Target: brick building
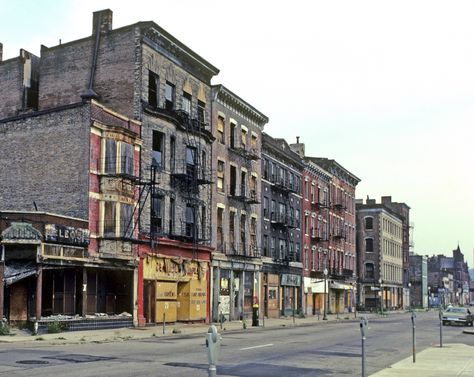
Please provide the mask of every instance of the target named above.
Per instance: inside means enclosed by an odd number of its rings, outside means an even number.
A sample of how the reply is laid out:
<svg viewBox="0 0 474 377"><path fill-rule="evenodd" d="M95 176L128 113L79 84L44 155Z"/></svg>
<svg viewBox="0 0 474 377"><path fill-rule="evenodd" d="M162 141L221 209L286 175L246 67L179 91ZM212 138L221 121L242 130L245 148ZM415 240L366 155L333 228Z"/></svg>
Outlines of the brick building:
<svg viewBox="0 0 474 377"><path fill-rule="evenodd" d="M212 259L213 273L213 319L217 320L220 313L229 321L251 315L254 299L260 297L260 275L262 267L261 254L261 166L260 159L263 127L268 122L268 118L222 85L212 87L213 99L213 135L216 140L213 145L213 169L216 173L216 179L213 188L213 244L215 248Z"/></svg>
<svg viewBox="0 0 474 377"><path fill-rule="evenodd" d="M402 218L383 203L376 203L375 199L367 199L365 205L362 200L358 200L356 205L357 217L357 248L359 283L359 294L358 301L360 306L367 310L386 310L403 308L403 255L402 251L403 237L403 223Z"/></svg>
<svg viewBox="0 0 474 377"><path fill-rule="evenodd" d="M432 256L428 258L428 284L430 292L430 305L434 306L441 305L446 305L450 303L456 305L467 305L470 301L469 289L470 283L470 277L467 262L465 262L463 253L462 253L459 246L452 252L452 258L441 254Z"/></svg>
<svg viewBox="0 0 474 377"><path fill-rule="evenodd" d="M285 140L273 138L263 132L262 145L262 193L262 242L263 280L261 297L263 298L263 315L270 317L277 317L281 315L289 315L302 309L302 298L301 227L301 174L303 170L303 164L299 155L293 152Z"/></svg>
<svg viewBox="0 0 474 377"><path fill-rule="evenodd" d="M2 238L5 254L5 279L16 272L33 268L36 272L36 290L31 290L31 277L25 275L26 280L14 278L11 286L4 291L8 297L9 291L19 288L29 304L26 317L9 316L13 320L24 320L58 314L83 315L101 312L111 314L126 312L137 315L134 301L137 284L135 262L138 251L137 215L133 211L138 195L139 157L141 146L141 123L131 120L112 111L94 100L29 113L19 109L19 115L0 119L0 131L4 135L0 160L0 176L3 184L0 198ZM14 314L15 308L6 303L6 311ZM0 77L4 67L0 62ZM30 310L34 299L35 311ZM15 255L12 250L23 250Z"/></svg>
<svg viewBox="0 0 474 377"><path fill-rule="evenodd" d="M30 154L42 157L35 163L21 156L9 160L7 190L2 190L1 209L8 203L16 209L30 209L34 200L40 209L88 220L91 231L91 245L99 244L100 253L114 255L113 260L121 260L124 254L138 263L136 271L136 299L131 299L139 323L161 321L165 313L167 321L184 320L207 320L209 316L209 267L211 251L211 145L214 139L210 128L211 77L219 73L217 69L153 22L141 22L112 30L112 11L94 12L92 34L82 39L52 47L42 46L40 58L21 50L20 57L0 63L1 119L24 114L25 120L46 148L58 146L56 159L50 165L37 163L43 158L41 149ZM106 108L113 117L127 120L123 130L109 129L109 115L104 119L105 129L91 131L87 115L80 112L87 104ZM38 120L51 118L50 112L59 111L79 112L67 120L51 119L50 134L37 126ZM138 243L124 242L131 224ZM12 147L30 139L26 133L11 140ZM19 166L31 166L29 177L19 173ZM130 127L141 124L140 133L131 135ZM56 175L48 181L53 174L41 175L41 171L56 169ZM23 191L29 190L31 194L23 199ZM89 183L93 189L89 196ZM4 170L2 180L7 176Z"/></svg>
<svg viewBox="0 0 474 377"><path fill-rule="evenodd" d="M410 298L410 307L417 308L428 308L428 297L430 293L428 289L428 274L427 257L420 255L409 255L409 276Z"/></svg>

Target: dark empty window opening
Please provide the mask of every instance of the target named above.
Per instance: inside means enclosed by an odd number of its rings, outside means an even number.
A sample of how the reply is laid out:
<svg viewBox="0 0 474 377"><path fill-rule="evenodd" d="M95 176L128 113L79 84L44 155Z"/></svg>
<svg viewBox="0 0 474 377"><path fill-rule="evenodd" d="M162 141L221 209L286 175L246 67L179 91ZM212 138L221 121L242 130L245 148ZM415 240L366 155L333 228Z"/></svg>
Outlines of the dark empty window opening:
<svg viewBox="0 0 474 377"><path fill-rule="evenodd" d="M230 146L231 148L235 148L236 146L236 133L237 125L233 123L231 123L230 128Z"/></svg>
<svg viewBox="0 0 474 377"><path fill-rule="evenodd" d="M148 103L151 107L156 108L158 103L158 94L159 82L159 78L154 72L150 71L149 72L149 76L148 95Z"/></svg>
<svg viewBox="0 0 474 377"><path fill-rule="evenodd" d="M366 263L365 266L365 278L368 279L374 279L374 265L371 263Z"/></svg>
<svg viewBox="0 0 474 377"><path fill-rule="evenodd" d="M162 234L163 230L163 197L157 196L153 197L152 196L151 219L151 229L150 229L152 236Z"/></svg>
<svg viewBox="0 0 474 377"><path fill-rule="evenodd" d="M188 204L186 206L185 219L186 223L185 224L185 236L190 237L194 238L195 236L195 209L192 205Z"/></svg>
<svg viewBox="0 0 474 377"><path fill-rule="evenodd" d="M230 188L229 193L231 196L235 196L236 194L236 174L237 172L236 167L231 165L230 168Z"/></svg>
<svg viewBox="0 0 474 377"><path fill-rule="evenodd" d="M172 110L174 109L175 97L175 87L172 83L166 82L165 87L165 108L168 110Z"/></svg>
<svg viewBox="0 0 474 377"><path fill-rule="evenodd" d="M164 159L164 134L160 132L156 131L153 131L152 142L152 165L155 166L163 167Z"/></svg>
<svg viewBox="0 0 474 377"><path fill-rule="evenodd" d="M365 229L373 229L373 218L371 217L366 217L365 220Z"/></svg>
<svg viewBox="0 0 474 377"><path fill-rule="evenodd" d="M205 103L201 101L198 101L197 113L198 117L198 121L202 127L205 123Z"/></svg>
<svg viewBox="0 0 474 377"><path fill-rule="evenodd" d="M372 252L374 251L373 240L372 238L368 238L364 241L366 242L366 246L365 251L368 252Z"/></svg>

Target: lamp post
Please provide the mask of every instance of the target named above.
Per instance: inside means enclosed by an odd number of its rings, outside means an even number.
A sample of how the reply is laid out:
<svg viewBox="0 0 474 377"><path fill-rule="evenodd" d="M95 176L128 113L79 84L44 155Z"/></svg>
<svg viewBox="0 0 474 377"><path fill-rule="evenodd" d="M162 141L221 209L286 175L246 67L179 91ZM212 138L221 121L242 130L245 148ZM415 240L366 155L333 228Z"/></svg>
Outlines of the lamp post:
<svg viewBox="0 0 474 377"><path fill-rule="evenodd" d="M408 300L409 298L408 306L408 310L411 306L412 299L411 294L411 282L408 282Z"/></svg>
<svg viewBox="0 0 474 377"><path fill-rule="evenodd" d="M431 294L431 286L428 286L428 308L430 308Z"/></svg>
<svg viewBox="0 0 474 377"><path fill-rule="evenodd" d="M324 290L323 305L324 311L323 316L323 320L327 320L327 315L326 300L327 287L326 289L327 282L328 269L325 267L323 272L324 276Z"/></svg>
<svg viewBox="0 0 474 377"><path fill-rule="evenodd" d="M379 285L379 289L380 305L380 309L382 315L383 313L383 299L382 284L382 280L380 277L378 280Z"/></svg>

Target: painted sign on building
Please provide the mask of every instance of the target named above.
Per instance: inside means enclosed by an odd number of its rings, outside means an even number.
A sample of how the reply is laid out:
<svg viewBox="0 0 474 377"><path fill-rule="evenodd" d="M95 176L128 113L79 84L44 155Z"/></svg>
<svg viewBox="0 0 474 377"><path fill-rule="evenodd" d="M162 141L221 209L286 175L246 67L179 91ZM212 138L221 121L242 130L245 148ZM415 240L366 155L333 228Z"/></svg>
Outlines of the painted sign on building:
<svg viewBox="0 0 474 377"><path fill-rule="evenodd" d="M55 224L45 224L45 233L44 237L46 242L52 242L64 244L75 245L82 245L80 246L88 245L90 241L90 234L88 229L77 228Z"/></svg>

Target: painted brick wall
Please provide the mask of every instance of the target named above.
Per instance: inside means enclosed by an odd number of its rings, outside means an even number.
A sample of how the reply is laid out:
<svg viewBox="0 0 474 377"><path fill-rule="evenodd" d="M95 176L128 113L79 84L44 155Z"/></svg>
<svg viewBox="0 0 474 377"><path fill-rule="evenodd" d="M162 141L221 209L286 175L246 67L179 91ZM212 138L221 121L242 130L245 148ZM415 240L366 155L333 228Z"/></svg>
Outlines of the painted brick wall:
<svg viewBox="0 0 474 377"><path fill-rule="evenodd" d="M33 201L37 204L38 210L86 219L88 215L88 177L89 155L89 118L87 105L74 108L16 120L0 124L0 138L2 142L2 153L0 153L0 210L34 210Z"/></svg>

